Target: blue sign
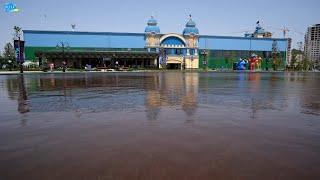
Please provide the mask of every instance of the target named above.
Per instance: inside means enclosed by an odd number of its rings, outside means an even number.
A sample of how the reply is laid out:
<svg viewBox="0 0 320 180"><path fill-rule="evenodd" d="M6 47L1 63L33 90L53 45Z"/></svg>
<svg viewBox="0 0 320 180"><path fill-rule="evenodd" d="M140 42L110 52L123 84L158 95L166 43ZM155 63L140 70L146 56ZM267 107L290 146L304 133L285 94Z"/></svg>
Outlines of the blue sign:
<svg viewBox="0 0 320 180"><path fill-rule="evenodd" d="M18 40L14 40L14 43L15 55L17 62L20 62L20 42Z"/></svg>

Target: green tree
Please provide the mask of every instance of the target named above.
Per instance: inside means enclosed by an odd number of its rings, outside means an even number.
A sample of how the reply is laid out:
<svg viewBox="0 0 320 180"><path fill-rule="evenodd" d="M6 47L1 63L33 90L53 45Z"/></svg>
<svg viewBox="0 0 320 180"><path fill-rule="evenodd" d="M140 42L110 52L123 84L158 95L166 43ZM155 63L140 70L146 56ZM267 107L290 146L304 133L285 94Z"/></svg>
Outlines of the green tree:
<svg viewBox="0 0 320 180"><path fill-rule="evenodd" d="M3 53L3 57L1 59L1 68L4 65L6 65L10 67L11 68L16 66L15 53L15 51L13 45L9 42L10 43L6 43L4 49Z"/></svg>
<svg viewBox="0 0 320 180"><path fill-rule="evenodd" d="M226 67L224 68L228 69L229 65L230 59L231 58L227 57L225 59L225 65Z"/></svg>
<svg viewBox="0 0 320 180"><path fill-rule="evenodd" d="M311 64L311 62L305 57L304 56L302 63L302 68L305 72L306 71L310 70Z"/></svg>
<svg viewBox="0 0 320 180"><path fill-rule="evenodd" d="M299 67L301 62L298 60L298 55L303 55L303 52L299 50L295 49L292 49L291 56L292 58L290 64L290 68L296 70L300 70L298 69Z"/></svg>
<svg viewBox="0 0 320 180"><path fill-rule="evenodd" d="M312 62L309 61L304 55L303 51L295 49L293 49L292 52L292 58L291 63L290 65L292 69L300 71L306 71L311 69L312 67Z"/></svg>
<svg viewBox="0 0 320 180"><path fill-rule="evenodd" d="M233 63L236 62L237 62L237 51L232 51L230 57L231 55L231 69L233 69Z"/></svg>
<svg viewBox="0 0 320 180"><path fill-rule="evenodd" d="M0 69L2 69L2 66L4 62L4 57L3 59L2 54L0 50Z"/></svg>
<svg viewBox="0 0 320 180"><path fill-rule="evenodd" d="M4 52L3 54L4 58L13 60L15 57L15 51L13 45L9 42L10 43L6 43L4 48Z"/></svg>

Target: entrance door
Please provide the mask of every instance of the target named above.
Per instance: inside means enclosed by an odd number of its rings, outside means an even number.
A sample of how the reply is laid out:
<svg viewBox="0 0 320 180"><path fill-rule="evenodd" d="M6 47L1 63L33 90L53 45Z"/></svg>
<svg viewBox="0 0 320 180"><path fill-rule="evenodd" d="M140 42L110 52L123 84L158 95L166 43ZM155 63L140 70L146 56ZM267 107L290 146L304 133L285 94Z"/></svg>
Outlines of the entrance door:
<svg viewBox="0 0 320 180"><path fill-rule="evenodd" d="M180 70L181 68L181 64L179 63L168 63L167 65L167 69L171 69Z"/></svg>

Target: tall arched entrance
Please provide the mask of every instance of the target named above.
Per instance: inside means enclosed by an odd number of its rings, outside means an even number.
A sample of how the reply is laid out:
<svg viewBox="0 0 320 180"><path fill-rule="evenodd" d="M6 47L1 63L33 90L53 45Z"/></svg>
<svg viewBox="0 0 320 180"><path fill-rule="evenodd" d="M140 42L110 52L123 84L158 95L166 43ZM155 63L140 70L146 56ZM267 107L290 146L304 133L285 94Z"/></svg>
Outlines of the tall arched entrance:
<svg viewBox="0 0 320 180"><path fill-rule="evenodd" d="M184 59L186 52L186 42L183 36L182 36L178 34L168 34L163 36L162 36L160 40L160 46L163 52L163 61L162 66L164 66L168 69L183 69L184 63Z"/></svg>

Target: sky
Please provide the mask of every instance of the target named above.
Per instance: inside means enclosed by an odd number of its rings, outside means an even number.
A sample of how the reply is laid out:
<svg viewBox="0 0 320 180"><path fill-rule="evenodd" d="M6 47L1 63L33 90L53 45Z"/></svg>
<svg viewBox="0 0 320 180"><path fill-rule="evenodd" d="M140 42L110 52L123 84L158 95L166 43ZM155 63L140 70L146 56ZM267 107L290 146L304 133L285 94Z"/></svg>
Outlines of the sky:
<svg viewBox="0 0 320 180"><path fill-rule="evenodd" d="M193 19L197 24L201 35L214 35L243 36L245 31L253 32L258 19L265 29L273 33L275 37L283 38L282 28L287 27L290 31L287 35L293 39L293 46L296 47L298 41L303 41L304 35L308 26L320 23L320 0L269 0L265 1L249 0L178 0L82 0L0 0L2 9L0 12L0 48L2 51L6 42L12 42L13 32L13 27L16 25L29 30L71 30L71 24L76 24L76 31L113 32L135 32L139 33L143 32L147 21L152 14L157 20L162 33L173 32L181 34L189 15L192 14ZM7 13L4 9L4 3L11 2L15 3L20 10L18 13Z"/></svg>

